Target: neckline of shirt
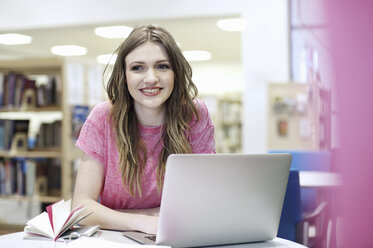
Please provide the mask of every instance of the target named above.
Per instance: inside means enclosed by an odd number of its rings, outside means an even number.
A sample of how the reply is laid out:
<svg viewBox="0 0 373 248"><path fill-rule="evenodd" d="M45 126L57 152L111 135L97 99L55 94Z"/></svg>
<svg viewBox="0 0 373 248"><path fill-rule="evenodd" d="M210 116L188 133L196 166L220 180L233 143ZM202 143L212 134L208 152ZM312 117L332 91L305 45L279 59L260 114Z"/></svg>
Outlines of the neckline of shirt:
<svg viewBox="0 0 373 248"><path fill-rule="evenodd" d="M160 134L161 132L162 127L164 127L164 124L157 126L147 126L140 124L139 125L139 130L141 133L156 134Z"/></svg>

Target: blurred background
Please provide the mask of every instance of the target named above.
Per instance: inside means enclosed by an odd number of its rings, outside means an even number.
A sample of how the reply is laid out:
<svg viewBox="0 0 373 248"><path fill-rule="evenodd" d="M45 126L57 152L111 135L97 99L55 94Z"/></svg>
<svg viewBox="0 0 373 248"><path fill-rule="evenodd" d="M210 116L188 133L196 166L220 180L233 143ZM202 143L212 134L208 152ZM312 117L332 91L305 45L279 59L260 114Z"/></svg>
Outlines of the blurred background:
<svg viewBox="0 0 373 248"><path fill-rule="evenodd" d="M133 1L108 0L100 1L0 0L0 232L7 233L23 229L27 220L41 211L45 206L62 198L67 199L71 197L80 154L73 145L89 112L94 105L106 99L104 86L107 76L102 74L106 64L110 67L115 59L114 51L134 27L141 24L156 24L165 28L173 35L193 69L193 79L199 90L199 95L207 104L215 126L215 136L218 153L268 153L287 152L293 155L292 170L279 229L279 236L313 247L339 247L343 219L335 212L342 186L343 165L336 166L340 153L340 112L334 69L336 36L330 35L338 25L340 16L330 14L336 6L335 1L309 0L230 0L180 1L162 0L155 2L143 0ZM336 9L342 13L350 8L365 9L361 1L353 5L345 4Z"/></svg>

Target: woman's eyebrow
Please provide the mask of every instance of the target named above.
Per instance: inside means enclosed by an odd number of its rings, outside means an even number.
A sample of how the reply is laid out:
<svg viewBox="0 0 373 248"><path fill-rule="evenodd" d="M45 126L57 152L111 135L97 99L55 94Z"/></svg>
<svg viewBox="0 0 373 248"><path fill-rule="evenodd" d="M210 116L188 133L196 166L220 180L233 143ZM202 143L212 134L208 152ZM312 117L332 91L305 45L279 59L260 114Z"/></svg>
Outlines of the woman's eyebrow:
<svg viewBox="0 0 373 248"><path fill-rule="evenodd" d="M130 65L133 64L145 64L145 62L141 61L133 61L129 63Z"/></svg>
<svg viewBox="0 0 373 248"><path fill-rule="evenodd" d="M157 61L155 62L157 63L166 62L170 62L169 61L168 59L162 59Z"/></svg>
<svg viewBox="0 0 373 248"><path fill-rule="evenodd" d="M171 62L167 59L161 59L157 60L153 63L162 63L166 62L169 63ZM129 63L129 65L136 64L146 64L146 62L144 61L133 61Z"/></svg>

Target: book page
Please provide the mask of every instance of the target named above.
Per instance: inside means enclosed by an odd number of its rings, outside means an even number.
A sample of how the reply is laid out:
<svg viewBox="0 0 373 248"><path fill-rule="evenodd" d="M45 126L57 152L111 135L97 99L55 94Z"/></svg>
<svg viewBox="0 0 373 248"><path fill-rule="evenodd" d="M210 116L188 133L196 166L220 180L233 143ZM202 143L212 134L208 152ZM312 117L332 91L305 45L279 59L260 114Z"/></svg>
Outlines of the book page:
<svg viewBox="0 0 373 248"><path fill-rule="evenodd" d="M62 200L52 205L52 209L53 223L55 237L57 237L60 233L63 228L66 221L69 218L71 206L71 199L67 201Z"/></svg>
<svg viewBox="0 0 373 248"><path fill-rule="evenodd" d="M53 239L54 237L54 233L51 226L49 219L48 213L47 212L43 212L43 213L35 217L34 218L27 222L27 226L25 227L25 231L28 232L37 234L47 236Z"/></svg>
<svg viewBox="0 0 373 248"><path fill-rule="evenodd" d="M63 233L70 228L75 224L76 224L82 219L89 215L90 214L88 214L84 216L80 217L80 214L83 212L84 208L83 206L80 206L76 208L72 210L72 211L68 217L65 221L65 222L59 234L56 235L58 236Z"/></svg>
<svg viewBox="0 0 373 248"><path fill-rule="evenodd" d="M59 202L55 203L54 203L46 207L46 211L48 215L51 226L53 231L54 231L53 217L52 208L53 205L58 203Z"/></svg>

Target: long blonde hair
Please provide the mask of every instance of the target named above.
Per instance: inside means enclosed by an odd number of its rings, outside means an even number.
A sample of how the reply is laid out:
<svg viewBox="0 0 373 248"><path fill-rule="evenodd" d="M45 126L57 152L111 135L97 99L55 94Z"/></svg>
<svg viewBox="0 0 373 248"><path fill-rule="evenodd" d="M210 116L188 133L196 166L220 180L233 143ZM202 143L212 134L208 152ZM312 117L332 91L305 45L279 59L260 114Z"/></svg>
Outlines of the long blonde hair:
<svg viewBox="0 0 373 248"><path fill-rule="evenodd" d="M134 101L128 90L126 76L125 72L126 68L125 59L128 54L137 47L147 42L156 42L162 44L165 49L170 61L171 67L174 73L174 88L170 96L166 102L166 116L164 128L162 130L163 147L161 151L157 167L157 187L160 192L162 186L167 157L171 154L178 153L191 153L192 151L187 135L189 128L189 123L193 117L199 118L198 113L193 101L198 92L196 87L192 80L192 69L173 38L170 33L160 27L152 25L136 27L116 51L117 57L113 70L106 87L109 99L112 104L110 116L114 131L119 155L119 166L122 177L122 182L126 189L132 196L137 195L142 196L141 179L147 158L147 152L144 142L139 138L138 121L134 107Z"/></svg>

